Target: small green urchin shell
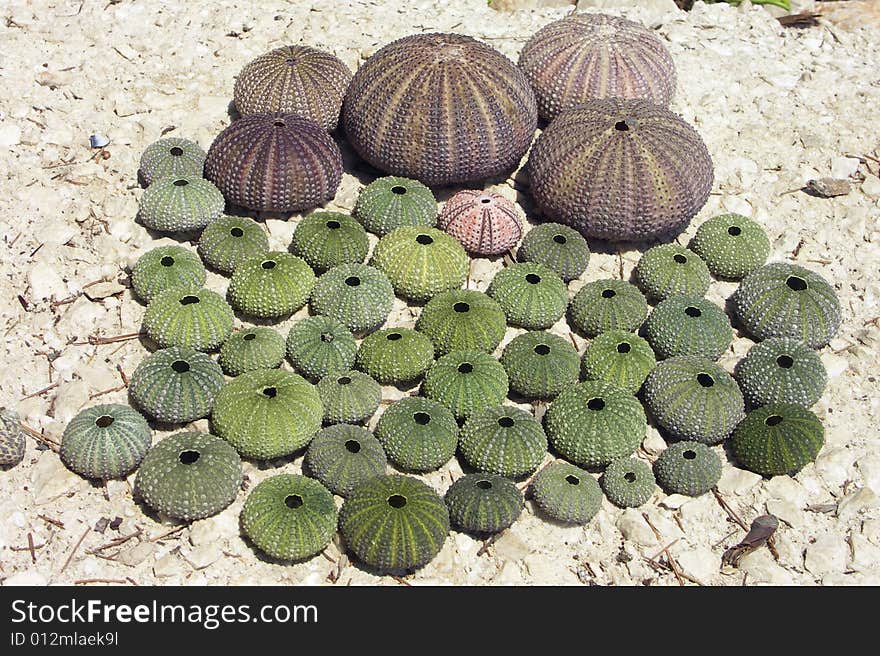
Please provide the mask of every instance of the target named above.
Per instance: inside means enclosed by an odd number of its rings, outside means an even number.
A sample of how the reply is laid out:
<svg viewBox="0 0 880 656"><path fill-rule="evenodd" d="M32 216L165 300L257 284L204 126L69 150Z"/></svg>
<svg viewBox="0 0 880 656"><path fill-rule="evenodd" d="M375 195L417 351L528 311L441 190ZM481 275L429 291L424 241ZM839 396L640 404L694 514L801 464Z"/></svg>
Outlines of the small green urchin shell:
<svg viewBox="0 0 880 656"><path fill-rule="evenodd" d="M791 337L802 341L811 348L819 348L827 344L836 333L842 320L840 303L834 290L821 275L794 264L778 262L762 266L744 278L731 299L735 315L744 328L759 341L773 337Z"/></svg>
<svg viewBox="0 0 880 656"><path fill-rule="evenodd" d="M59 456L67 468L86 478L103 480L121 478L125 476L140 464L151 445L152 431L143 416L128 406L120 404L101 404L81 411L69 422L63 434Z"/></svg>
<svg viewBox="0 0 880 656"><path fill-rule="evenodd" d="M216 395L223 386L225 380L220 366L207 355L186 347L171 347L154 352L142 360L131 376L129 383L129 391L136 404L149 415L162 422L183 423L207 416L211 411Z"/></svg>
<svg viewBox="0 0 880 656"><path fill-rule="evenodd" d="M189 347L201 351L216 350L230 335L233 327L234 315L232 309L220 295L207 289L193 289L174 287L159 293L147 305L142 324L146 334L162 348L173 346Z"/></svg>
<svg viewBox="0 0 880 656"><path fill-rule="evenodd" d="M641 506L648 501L653 494L656 484L655 478L650 464L635 458L625 457L613 460L605 470L601 478L601 483L606 495L611 502L620 507L624 508Z"/></svg>
<svg viewBox="0 0 880 656"><path fill-rule="evenodd" d="M500 404L507 395L509 387L508 377L503 365L491 356L480 351L453 351L437 360L425 376L423 388L426 397L439 402L451 409L456 418L465 418L479 409Z"/></svg>
<svg viewBox="0 0 880 656"><path fill-rule="evenodd" d="M18 418L18 414L13 410L0 406L0 466L13 466L19 463L23 458L26 447L25 435Z"/></svg>
<svg viewBox="0 0 880 656"><path fill-rule="evenodd" d="M224 342L220 349L218 361L226 374L234 377L246 372L264 368L268 369L278 367L284 359L285 353L285 339L270 327L255 327L235 332Z"/></svg>
<svg viewBox="0 0 880 656"><path fill-rule="evenodd" d="M647 341L636 334L620 330L611 330L600 334L587 346L581 362L581 370L585 379L602 381L616 385L634 394L638 392L648 374L656 364L655 355Z"/></svg>
<svg viewBox="0 0 880 656"><path fill-rule="evenodd" d="M345 424L337 424L320 430L311 442L305 455L304 464L308 471L334 493L345 497L360 483L373 477L385 474L387 464L385 452L377 439L366 428Z"/></svg>
<svg viewBox="0 0 880 656"><path fill-rule="evenodd" d="M223 274L229 275L233 273L237 266L247 259L257 257L269 251L268 238L263 228L254 220L246 217L222 216L206 227L199 238L198 251L205 263Z"/></svg>
<svg viewBox="0 0 880 656"><path fill-rule="evenodd" d="M393 306L394 300L394 290L386 275L372 266L361 264L346 264L332 268L320 276L311 295L310 303L312 312L334 318L352 332L361 333L373 331L380 327L385 321Z"/></svg>
<svg viewBox="0 0 880 656"><path fill-rule="evenodd" d="M171 517L188 521L205 518L217 514L233 502L240 488L243 475L239 454L224 440L214 435L196 432L182 432L160 440L146 454L137 473L134 491L152 508Z"/></svg>
<svg viewBox="0 0 880 656"><path fill-rule="evenodd" d="M527 232L518 251L519 259L526 262L535 262L541 264L554 271L565 282L578 278L586 269L590 258L590 250L585 238L576 230L560 223L542 223Z"/></svg>
<svg viewBox="0 0 880 656"><path fill-rule="evenodd" d="M339 528L344 541L360 560L372 567L382 571L396 571L413 569L425 565L440 552L449 530L449 512L441 497L430 487L416 478L399 475L373 477L355 487L344 502L339 517Z"/></svg>
<svg viewBox="0 0 880 656"><path fill-rule="evenodd" d="M654 464L654 471L657 481L663 489L669 493L696 496L702 495L712 489L720 479L722 464L720 458L706 444L690 441L682 441L671 445L662 452Z"/></svg>
<svg viewBox="0 0 880 656"><path fill-rule="evenodd" d="M361 343L356 356L356 366L382 384L401 384L413 381L421 377L434 362L434 348L429 338L422 334L411 329L396 327L381 330L368 335Z"/></svg>
<svg viewBox="0 0 880 656"><path fill-rule="evenodd" d="M228 290L228 296L232 305L247 315L262 318L272 318L284 316L300 309L307 301L316 283L315 274L304 260L288 253L277 251L271 251L259 256L246 260L237 266L232 276Z"/></svg>
<svg viewBox="0 0 880 656"><path fill-rule="evenodd" d="M157 180L146 189L140 199L138 215L142 224L148 228L165 232L181 232L201 230L221 216L225 206L225 201L219 189L214 184L198 175L167 177Z"/></svg>
<svg viewBox="0 0 880 656"><path fill-rule="evenodd" d="M569 463L557 462L547 466L536 475L531 485L532 494L539 507L550 517L559 521L576 524L586 524L596 515L601 507L603 495L600 487L595 478L586 471Z"/></svg>
<svg viewBox="0 0 880 656"><path fill-rule="evenodd" d="M658 303L645 321L645 332L648 340L659 358L666 358L681 355L694 355L716 360L727 350L733 339L733 333L728 317L721 308L703 298L684 296L675 294Z"/></svg>
<svg viewBox="0 0 880 656"><path fill-rule="evenodd" d="M397 294L417 302L424 302L441 292L460 288L467 276L469 261L467 254L457 240L438 229L424 226L406 226L397 229L382 237L374 248L370 264L386 274Z"/></svg>
<svg viewBox="0 0 880 656"><path fill-rule="evenodd" d="M637 282L649 297L659 300L663 300L674 294L678 294L695 297L703 297L708 290L711 280L709 271L705 263L696 253L674 243L653 246L643 254L634 270Z"/></svg>
<svg viewBox="0 0 880 656"><path fill-rule="evenodd" d="M738 214L724 214L709 219L699 227L691 243L691 249L700 256L714 275L723 278L738 280L752 272L764 264L771 251L771 244L763 228L756 222Z"/></svg>
<svg viewBox="0 0 880 656"><path fill-rule="evenodd" d="M445 494L444 500L449 510L451 524L467 532L482 533L496 533L510 526L520 516L523 506L523 496L512 481L493 474L477 473L463 476L453 483Z"/></svg>
<svg viewBox="0 0 880 656"><path fill-rule="evenodd" d="M323 408L317 390L301 376L284 370L273 369L247 372L226 384L217 395L212 413L212 423L217 434L228 441L244 457L264 460L288 455L306 446L321 426Z"/></svg>
<svg viewBox="0 0 880 656"><path fill-rule="evenodd" d="M635 332L643 323L648 313L648 306L645 297L639 289L626 281L613 279L602 279L585 284L575 295L571 301L569 314L572 325L589 337L593 337L601 333L613 330Z"/></svg>
<svg viewBox="0 0 880 656"><path fill-rule="evenodd" d="M324 409L324 422L329 423L360 423L371 417L378 408L381 400L381 386L376 381L366 374L355 370L349 370L344 372L329 375L320 380L316 387Z"/></svg>
<svg viewBox="0 0 880 656"><path fill-rule="evenodd" d="M552 399L566 387L577 382L579 370L579 355L570 342L557 335L542 331L534 331L519 335L506 345L500 359L501 363L507 372L511 389L527 398Z"/></svg>
<svg viewBox="0 0 880 656"><path fill-rule="evenodd" d="M365 260L368 250L368 241L366 232L362 226L350 216L339 212L317 211L302 219L293 233L291 252L306 261L318 273L343 264L360 264Z"/></svg>
<svg viewBox="0 0 880 656"><path fill-rule="evenodd" d="M266 479L253 488L245 501L241 515L241 523L244 534L262 551L274 558L285 560L299 560L308 558L322 551L330 542L336 530L338 512L332 495L319 481L296 474L281 474Z"/></svg>
<svg viewBox="0 0 880 656"><path fill-rule="evenodd" d="M439 402L422 397L405 397L389 406L381 416L375 430L375 434L393 463L406 470L420 472L436 470L450 460L454 455L458 439L458 426L451 411Z"/></svg>
<svg viewBox="0 0 880 656"><path fill-rule="evenodd" d="M506 320L504 312L496 301L482 292L464 289L443 292L432 298L423 308L415 328L428 336L434 344L436 355L441 356L455 350L478 350L491 353L502 340L506 330Z"/></svg>
<svg viewBox="0 0 880 656"><path fill-rule="evenodd" d="M500 405L475 411L468 417L459 434L459 446L464 460L478 471L512 478L516 478L532 473L542 461L547 450L547 438L541 425L532 415L522 409L510 406Z"/></svg>
<svg viewBox="0 0 880 656"><path fill-rule="evenodd" d="M201 177L206 156L206 152L195 142L181 138L164 138L149 145L142 154L139 163L139 171L144 183L148 185L155 181L165 177L171 177L178 178L188 176Z"/></svg>
<svg viewBox="0 0 880 656"><path fill-rule="evenodd" d="M319 379L331 374L348 370L354 365L357 349L354 337L345 326L333 318L324 316L315 316L301 319L293 325L286 341L287 355L294 367L303 375L311 379Z"/></svg>
<svg viewBox="0 0 880 656"><path fill-rule="evenodd" d="M636 450L645 434L647 426L644 410L638 400L627 391L614 385L599 381L586 381L563 390L550 405L545 416L547 434L551 445L566 459L580 466L589 467L603 466L620 457L629 455Z"/></svg>
<svg viewBox="0 0 880 656"><path fill-rule="evenodd" d="M206 270L196 254L180 246L174 245L155 248L143 254L132 268L131 273L132 288L137 297L146 302L151 301L159 292L175 287L197 290L203 287L206 279Z"/></svg>
<svg viewBox="0 0 880 656"><path fill-rule="evenodd" d="M658 426L664 429L674 438L695 441L707 444L717 444L728 437L744 415L744 400L736 381L725 371L709 360L695 356L677 356L658 363L648 376L643 387L645 404Z"/></svg>
<svg viewBox="0 0 880 656"><path fill-rule="evenodd" d="M734 373L746 400L752 407L775 403L788 403L808 407L816 403L823 393L827 380L827 373L819 355L797 339L784 337L770 339L752 346L744 358L738 362Z"/></svg>
<svg viewBox="0 0 880 656"><path fill-rule="evenodd" d="M737 427L732 436L731 445L735 457L746 469L762 475L775 475L792 474L815 460L824 443L825 432L822 423L812 411L797 405L773 403L751 411Z"/></svg>
<svg viewBox="0 0 880 656"><path fill-rule="evenodd" d="M436 225L438 211L436 199L428 187L416 180L395 176L387 176L375 180L362 189L355 204L353 215L367 230L381 237L398 228L406 226L425 226L432 227Z"/></svg>
<svg viewBox="0 0 880 656"><path fill-rule="evenodd" d="M568 302L568 292L565 284L557 274L541 264L530 262L524 262L508 266L498 272L486 292L500 304L510 324L533 330L547 329L563 316Z"/></svg>

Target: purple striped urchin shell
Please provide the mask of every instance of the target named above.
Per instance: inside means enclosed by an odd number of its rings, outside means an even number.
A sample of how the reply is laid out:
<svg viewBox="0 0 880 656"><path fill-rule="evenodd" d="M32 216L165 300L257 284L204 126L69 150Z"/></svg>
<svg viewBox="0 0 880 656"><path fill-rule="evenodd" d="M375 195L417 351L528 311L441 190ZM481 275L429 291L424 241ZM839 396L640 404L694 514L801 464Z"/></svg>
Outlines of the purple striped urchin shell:
<svg viewBox="0 0 880 656"><path fill-rule="evenodd" d="M320 206L334 197L342 176L342 158L340 150L329 134L315 122L292 114L272 113L259 113L243 117L233 123L217 136L209 149L204 169L205 177L219 188L227 202L257 211L288 212L300 211Z"/></svg>
<svg viewBox="0 0 880 656"><path fill-rule="evenodd" d="M464 190L457 193L447 202L438 218L439 227L457 239L467 251L479 255L497 255L508 251L518 243L523 233L522 222L515 204L511 201L497 193L475 190Z"/></svg>

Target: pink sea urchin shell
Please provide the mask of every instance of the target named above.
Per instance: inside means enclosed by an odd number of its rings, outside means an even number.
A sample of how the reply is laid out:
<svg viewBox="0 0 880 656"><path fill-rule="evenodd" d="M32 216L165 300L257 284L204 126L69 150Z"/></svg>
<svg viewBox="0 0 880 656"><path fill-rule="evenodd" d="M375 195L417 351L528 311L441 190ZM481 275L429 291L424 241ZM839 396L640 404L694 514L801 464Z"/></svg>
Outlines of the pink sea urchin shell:
<svg viewBox="0 0 880 656"><path fill-rule="evenodd" d="M506 252L518 243L523 233L522 222L515 204L501 195L491 192L475 190L465 190L457 193L446 203L438 219L438 226L457 239L467 251L479 255L497 255Z"/></svg>

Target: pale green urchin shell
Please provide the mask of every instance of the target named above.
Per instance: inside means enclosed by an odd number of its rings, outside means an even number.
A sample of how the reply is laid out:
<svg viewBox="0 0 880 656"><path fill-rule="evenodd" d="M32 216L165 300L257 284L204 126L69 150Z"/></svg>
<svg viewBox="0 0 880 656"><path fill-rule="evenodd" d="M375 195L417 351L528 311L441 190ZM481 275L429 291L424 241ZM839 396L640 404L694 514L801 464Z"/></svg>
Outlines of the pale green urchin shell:
<svg viewBox="0 0 880 656"><path fill-rule="evenodd" d="M568 463L557 462L547 466L536 475L531 485L531 492L538 506L551 518L562 522L582 525L588 523L600 510L603 496L601 488L595 478L585 470Z"/></svg>
<svg viewBox="0 0 880 656"><path fill-rule="evenodd" d="M315 380L334 373L345 371L354 366L357 349L357 345L351 332L337 320L324 316L312 316L298 321L291 328L286 341L287 355L294 367L305 377Z"/></svg>
<svg viewBox="0 0 880 656"><path fill-rule="evenodd" d="M368 250L368 241L366 232L360 224L347 214L325 211L316 211L301 220L294 232L291 245L291 252L305 260L314 271L320 273L343 264L360 264L365 260Z"/></svg>
<svg viewBox="0 0 880 656"><path fill-rule="evenodd" d="M612 330L598 334L587 347L582 358L581 366L582 374L586 380L599 380L619 386L634 394L638 392L647 376L656 364L655 355L647 341L636 334L621 330Z"/></svg>
<svg viewBox="0 0 880 656"><path fill-rule="evenodd" d="M335 494L345 497L360 483L373 477L385 474L387 464L386 455L379 441L366 428L345 424L335 424L318 432L311 442L305 455L304 466L309 472Z"/></svg>
<svg viewBox="0 0 880 656"><path fill-rule="evenodd" d="M104 480L124 477L140 464L151 445L152 431L143 416L128 406L120 404L102 404L85 409L76 415L68 424L63 434L59 454L63 463L69 469L86 478Z"/></svg>
<svg viewBox="0 0 880 656"><path fill-rule="evenodd" d="M452 458L456 449L459 429L452 412L441 403L422 397L405 397L389 406L381 416L375 430L375 434L393 463L406 470L420 472L436 470Z"/></svg>
<svg viewBox="0 0 880 656"><path fill-rule="evenodd" d="M397 327L388 328L372 333L363 340L357 352L356 366L382 384L402 384L414 381L421 377L434 362L434 349L430 339L421 333L411 329Z"/></svg>
<svg viewBox="0 0 880 656"><path fill-rule="evenodd" d="M140 199L138 217L145 227L163 232L184 232L201 230L221 216L225 206L225 201L219 189L210 182L199 175L165 177L157 180L146 189Z"/></svg>
<svg viewBox="0 0 880 656"><path fill-rule="evenodd" d="M416 325L417 330L427 335L433 341L437 357L455 350L479 350L491 353L502 340L506 329L506 318L504 312L498 303L486 294L478 291L465 289L443 292L433 297L422 310Z"/></svg>
<svg viewBox="0 0 880 656"><path fill-rule="evenodd" d="M590 257L590 250L585 238L576 230L560 223L542 223L527 232L518 251L518 256L521 261L539 263L554 271L565 282L578 278L586 270Z"/></svg>
<svg viewBox="0 0 880 656"><path fill-rule="evenodd" d="M523 496L513 482L505 478L492 474L478 473L463 476L454 482L447 491L444 500L449 510L451 524L465 531L481 534L496 533L508 527L516 521L523 509Z"/></svg>
<svg viewBox="0 0 880 656"><path fill-rule="evenodd" d="M274 318L287 315L300 309L307 301L316 281L315 274L304 260L288 253L277 251L271 251L264 254L244 261L237 266L232 276L228 290L229 300L235 308L250 316L262 318Z"/></svg>
<svg viewBox="0 0 880 656"><path fill-rule="evenodd" d="M423 390L426 397L439 402L451 409L456 418L466 418L473 412L483 408L500 404L507 395L509 384L508 377L503 365L491 356L480 351L453 351L437 360L425 376Z"/></svg>
<svg viewBox="0 0 880 656"><path fill-rule="evenodd" d="M541 425L530 413L512 406L500 405L475 411L466 420L459 434L459 447L464 460L478 471L514 478L518 478L536 471L547 451L547 438Z"/></svg>
<svg viewBox="0 0 880 656"><path fill-rule="evenodd" d="M653 465L657 483L669 493L691 496L699 496L711 490L720 481L722 466L721 461L717 454L702 442L682 441L671 445L662 452Z"/></svg>
<svg viewBox="0 0 880 656"><path fill-rule="evenodd" d="M326 376L317 383L316 388L321 399L324 410L324 423L349 423L354 424L366 421L376 412L380 403L382 391L380 384L366 374L354 369Z"/></svg>
<svg viewBox="0 0 880 656"><path fill-rule="evenodd" d="M732 433L731 446L736 459L747 469L762 475L776 475L793 474L815 460L825 441L825 430L819 418L811 411L798 405L773 403L751 411Z"/></svg>
<svg viewBox="0 0 880 656"><path fill-rule="evenodd" d="M234 377L251 370L278 367L284 359L285 353L285 339L272 328L264 327L254 327L234 332L223 344L220 349L218 361L226 374Z"/></svg>
<svg viewBox="0 0 880 656"><path fill-rule="evenodd" d="M645 321L645 335L659 358L665 358L682 355L691 355L716 360L728 349L733 339L733 332L728 317L720 307L703 298L686 296L675 294L658 303Z"/></svg>
<svg viewBox="0 0 880 656"><path fill-rule="evenodd" d="M615 330L634 332L641 326L648 313L647 301L639 289L626 281L613 279L602 279L585 284L575 295L570 303L569 312L571 324L586 335L592 337L604 332Z"/></svg>
<svg viewBox="0 0 880 656"><path fill-rule="evenodd" d="M197 143L183 138L163 138L149 145L142 154L139 163L139 171L145 184L149 185L156 180L166 177L202 176L206 153Z"/></svg>
<svg viewBox="0 0 880 656"><path fill-rule="evenodd" d="M372 266L361 264L344 264L331 269L319 277L311 296L310 305L313 312L333 318L354 333L370 332L379 328L385 321L393 306L394 300L394 290L386 275Z"/></svg>
<svg viewBox="0 0 880 656"><path fill-rule="evenodd" d="M549 328L562 317L568 304L568 294L566 285L556 273L541 264L528 262L509 265L497 273L486 292L500 304L510 324L533 330Z"/></svg>
<svg viewBox="0 0 880 656"><path fill-rule="evenodd" d="M557 335L542 331L534 331L519 335L506 345L500 359L508 375L511 389L527 398L551 399L568 386L577 383L579 370L579 356L573 345L567 340Z"/></svg>
<svg viewBox="0 0 880 656"><path fill-rule="evenodd" d="M232 274L238 265L247 259L257 257L269 251L269 243L265 230L254 220L246 217L230 216L222 216L204 229L199 239L198 251L205 263L209 266L226 275Z"/></svg>
<svg viewBox="0 0 880 656"><path fill-rule="evenodd" d="M752 346L744 358L737 363L734 374L746 400L751 406L759 406L771 403L790 403L809 408L818 401L824 391L828 378L825 368L818 354L800 341L792 338L783 337L769 339Z"/></svg>
<svg viewBox="0 0 880 656"><path fill-rule="evenodd" d="M764 264L771 251L771 244L764 230L757 222L737 214L723 214L709 219L699 227L691 243L691 249L704 260L709 270L716 276L728 279L739 280Z"/></svg>
<svg viewBox="0 0 880 656"><path fill-rule="evenodd" d="M406 226L436 226L438 211L436 199L428 187L416 180L395 176L388 176L376 179L361 190L353 211L353 216L364 225L367 230L381 237L398 228Z"/></svg>
<svg viewBox="0 0 880 656"><path fill-rule="evenodd" d="M134 294L143 301L149 302L159 293L169 288L178 287L197 290L204 286L206 278L205 268L196 254L185 248L173 245L154 248L141 256L131 269L131 281Z"/></svg>
<svg viewBox="0 0 880 656"><path fill-rule="evenodd" d="M650 499L656 489L656 481L650 465L644 461L629 457L617 458L609 464L603 473L600 481L608 499L617 506L625 508L642 506Z"/></svg>
<svg viewBox="0 0 880 656"><path fill-rule="evenodd" d="M707 292L711 281L710 273L705 263L696 253L674 243L653 246L643 254L636 267L634 273L640 287L646 292L647 296L659 300L663 300L674 294L680 294L688 296L701 297Z"/></svg>
<svg viewBox="0 0 880 656"><path fill-rule="evenodd" d="M201 351L216 350L230 335L233 327L234 315L232 309L220 295L207 289L194 289L174 287L159 293L148 303L143 319L143 330L162 348L173 346L189 347Z"/></svg>

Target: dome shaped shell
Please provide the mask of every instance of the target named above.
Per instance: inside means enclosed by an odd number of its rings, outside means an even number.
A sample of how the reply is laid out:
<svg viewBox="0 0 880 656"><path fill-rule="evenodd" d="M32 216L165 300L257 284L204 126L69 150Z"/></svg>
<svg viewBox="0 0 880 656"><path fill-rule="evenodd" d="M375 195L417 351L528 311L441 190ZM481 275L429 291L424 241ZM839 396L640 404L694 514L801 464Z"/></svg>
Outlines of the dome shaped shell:
<svg viewBox="0 0 880 656"><path fill-rule="evenodd" d="M340 150L332 138L322 127L310 120L290 114L272 113L261 113L246 116L234 122L216 137L208 152L204 171L205 177L216 185L229 203L257 211L282 212L296 212L320 206L334 197L342 176L342 158Z"/></svg>
<svg viewBox="0 0 880 656"><path fill-rule="evenodd" d="M23 459L26 447L25 435L16 412L8 408L0 407L0 466L13 466L19 463Z"/></svg>
<svg viewBox="0 0 880 656"><path fill-rule="evenodd" d="M145 227L158 231L175 233L201 230L221 216L225 206L224 198L221 192L211 181L203 179L200 175L165 177L157 180L146 189L140 199L138 217Z"/></svg>
<svg viewBox="0 0 880 656"><path fill-rule="evenodd" d="M348 139L356 151L372 165L391 174L415 178L428 185L442 186L483 180L513 169L530 145L537 125L537 108L533 92L523 74L503 55L489 46L464 35L432 33L407 36L383 47L367 60L356 73L344 99L343 122Z"/></svg>
<svg viewBox="0 0 880 656"><path fill-rule="evenodd" d="M532 494L540 509L553 519L563 522L582 525L588 523L600 510L603 497L602 490L594 477L586 471L569 463L555 462L542 469L534 478L531 485Z"/></svg>
<svg viewBox="0 0 880 656"><path fill-rule="evenodd" d="M519 335L506 345L500 359L508 375L511 389L527 398L552 399L564 389L578 381L580 362L579 355L570 342L557 335L542 331L534 331Z"/></svg>
<svg viewBox="0 0 880 656"><path fill-rule="evenodd" d="M691 441L682 441L671 445L662 452L654 464L654 471L657 481L668 493L692 496L699 496L711 490L720 480L723 465L718 455L704 444Z"/></svg>
<svg viewBox="0 0 880 656"><path fill-rule="evenodd" d="M645 333L652 347L661 359L680 355L692 355L717 360L729 347L733 339L733 333L728 317L721 308L702 298L674 295L662 301L652 310L645 323Z"/></svg>
<svg viewBox="0 0 880 656"><path fill-rule="evenodd" d="M139 163L139 173L144 183L149 186L154 181L166 177L172 177L177 178L190 176L201 177L206 156L205 151L195 142L181 138L163 138L149 145L142 154Z"/></svg>
<svg viewBox="0 0 880 656"><path fill-rule="evenodd" d="M345 92L353 74L340 59L329 53L307 46L291 45L274 49L248 62L240 72L235 82L233 95L235 107L242 116L253 114L274 112L289 113L310 119L329 132L336 129Z"/></svg>
<svg viewBox="0 0 880 656"><path fill-rule="evenodd" d="M291 252L305 260L318 273L343 264L360 264L366 259L368 250L368 241L366 232L360 224L347 214L337 212L317 211L302 219L293 233Z"/></svg>
<svg viewBox="0 0 880 656"><path fill-rule="evenodd" d="M585 237L621 241L644 240L680 231L704 205L713 184L713 165L705 145L697 132L682 119L664 107L640 100L614 99L594 101L562 113L538 137L528 159L532 193L539 211L580 231Z"/></svg>
<svg viewBox="0 0 880 656"><path fill-rule="evenodd" d="M342 264L331 269L319 277L311 295L310 305L313 312L332 318L344 325L346 329L356 333L366 333L377 329L385 322L394 304L394 290L391 283L383 272L372 266L361 264Z"/></svg>
<svg viewBox="0 0 880 656"><path fill-rule="evenodd" d="M439 402L422 397L408 396L390 405L381 416L375 428L375 434L391 461L397 466L409 471L423 472L436 470L450 460L455 453L458 438L459 428L451 411Z"/></svg>
<svg viewBox="0 0 880 656"><path fill-rule="evenodd" d="M599 334L587 347L581 360L581 370L585 380L597 380L616 385L634 394L638 392L647 376L656 364L655 355L647 341L634 333L618 330L612 330Z"/></svg>
<svg viewBox="0 0 880 656"><path fill-rule="evenodd" d="M220 347L218 362L226 374L233 377L256 369L268 369L278 367L284 359L285 353L285 339L270 327L254 327L234 332Z"/></svg>
<svg viewBox="0 0 880 656"><path fill-rule="evenodd" d="M743 216L736 214L724 214L709 219L700 225L691 243L691 249L704 260L709 270L717 277L738 280L764 264L771 251L770 241L760 224Z"/></svg>
<svg viewBox="0 0 880 656"><path fill-rule="evenodd" d="M569 314L572 325L588 336L593 337L601 333L613 330L636 332L648 314L647 300L638 288L626 281L613 279L602 279L585 284L575 295L570 303Z"/></svg>
<svg viewBox="0 0 880 656"><path fill-rule="evenodd" d="M407 226L425 226L432 227L436 225L438 211L436 199L430 189L419 181L397 176L385 176L377 179L365 186L360 192L353 211L353 216L370 232L382 236L400 227Z"/></svg>
<svg viewBox="0 0 880 656"><path fill-rule="evenodd" d="M451 409L456 418L466 418L472 413L483 408L501 404L508 392L508 377L503 366L491 356L480 351L453 351L437 360L424 377L423 391L426 397L444 404Z"/></svg>
<svg viewBox="0 0 880 656"><path fill-rule="evenodd" d="M198 251L205 263L207 265L226 275L232 274L238 265L249 258L257 257L269 251L268 238L263 228L254 220L246 217L222 216L206 227L199 238Z"/></svg>
<svg viewBox="0 0 880 656"><path fill-rule="evenodd" d="M434 362L434 348L429 338L411 329L395 327L381 330L368 335L361 343L356 356L356 366L382 384L402 384L414 381L422 376Z"/></svg>
<svg viewBox="0 0 880 656"><path fill-rule="evenodd" d="M146 302L150 301L160 292L173 287L181 287L197 290L204 286L206 278L206 271L199 258L194 252L180 246L171 245L154 248L141 255L131 270L131 279L133 291L137 297Z"/></svg>
<svg viewBox="0 0 880 656"><path fill-rule="evenodd" d="M676 70L671 55L658 37L641 24L611 15L585 13L572 15L544 26L530 38L523 48L518 63L535 91L540 117L550 122L561 112L593 100L614 97L644 99L667 107L676 90Z"/></svg>
<svg viewBox="0 0 880 656"><path fill-rule="evenodd" d="M250 316L262 318L274 318L284 316L299 310L307 301L316 283L316 276L306 262L298 257L282 251L270 251L262 255L246 260L237 266L229 284L228 296L233 307Z"/></svg>
<svg viewBox="0 0 880 656"><path fill-rule="evenodd" d="M369 431L362 427L345 424L337 424L320 430L310 443L305 455L304 466L307 470L333 493L345 497L359 484L373 477L385 474L387 465L386 456L381 444Z"/></svg>
<svg viewBox="0 0 880 656"><path fill-rule="evenodd" d="M549 328L562 317L568 304L568 293L566 285L554 272L540 264L527 262L513 264L504 268L496 274L489 286L487 293L500 304L510 324L533 330L539 330Z"/></svg>
<svg viewBox="0 0 880 656"><path fill-rule="evenodd" d="M822 395L828 380L827 373L819 355L797 339L783 337L769 339L754 345L737 364L734 375L748 404L755 406L771 404L792 404L809 407L816 403Z"/></svg>
<svg viewBox="0 0 880 656"><path fill-rule="evenodd" d="M489 474L468 474L455 481L446 492L444 500L449 510L451 524L465 531L482 534L499 532L513 524L520 515L524 504L522 495L513 482L500 476Z"/></svg>
<svg viewBox="0 0 880 656"><path fill-rule="evenodd" d="M493 299L480 291L464 289L443 292L433 297L423 308L416 324L416 329L425 334L432 340L437 356L444 355L455 350L480 350L489 353L493 352L503 338L506 330L506 318L501 306Z"/></svg>
<svg viewBox="0 0 880 656"><path fill-rule="evenodd" d="M234 316L232 309L220 295L207 289L192 290L186 287L174 287L159 293L148 304L142 321L143 329L162 348L173 346L189 347L201 351L214 351L228 338L232 331Z"/></svg>
<svg viewBox="0 0 880 656"><path fill-rule="evenodd" d="M793 474L815 460L824 443L825 431L821 422L815 414L806 408L791 404L770 404L751 411L737 427L732 436L731 445L735 457L746 469L762 475L776 475Z"/></svg>
<svg viewBox="0 0 880 656"><path fill-rule="evenodd" d="M657 245L649 249L642 255L634 271L638 283L648 296L661 301L675 294L697 297L703 297L708 290L711 280L710 273L704 261L695 253L674 243Z"/></svg>
<svg viewBox="0 0 880 656"><path fill-rule="evenodd" d="M644 505L653 495L656 485L655 477L649 464L635 458L624 457L613 460L605 470L600 480L606 495L611 502L620 507L636 507Z"/></svg>
<svg viewBox="0 0 880 656"><path fill-rule="evenodd" d="M128 406L119 404L102 404L82 410L69 422L63 434L59 456L67 468L86 478L103 480L121 478L125 476L140 464L151 445L152 431L143 416Z"/></svg>
<svg viewBox="0 0 880 656"><path fill-rule="evenodd" d="M475 411L466 420L459 434L459 447L464 460L478 471L513 478L518 478L534 472L541 463L547 451L547 438L541 425L531 414L519 408L505 405L498 405Z"/></svg>
<svg viewBox="0 0 880 656"><path fill-rule="evenodd" d="M515 204L500 194L478 190L461 190L446 202L438 218L438 226L458 240L468 252L477 255L490 256L502 254L512 249L521 239L523 232L523 223L518 209Z"/></svg>
<svg viewBox="0 0 880 656"><path fill-rule="evenodd" d="M376 411L381 401L381 386L367 374L354 370L349 370L344 372L327 376L322 379L317 383L316 387L324 408L324 423L349 423L353 424L363 422L370 418Z"/></svg>
<svg viewBox="0 0 880 656"><path fill-rule="evenodd" d="M326 316L312 316L297 321L291 328L286 341L287 356L298 372L309 379L319 379L331 374L346 371L354 366L357 349L357 345L351 332L337 320Z"/></svg>
<svg viewBox="0 0 880 656"><path fill-rule="evenodd" d="M589 245L581 234L569 226L557 223L544 223L530 229L525 235L518 251L518 256L521 261L539 263L554 271L565 282L578 278L586 270L590 257Z"/></svg>

